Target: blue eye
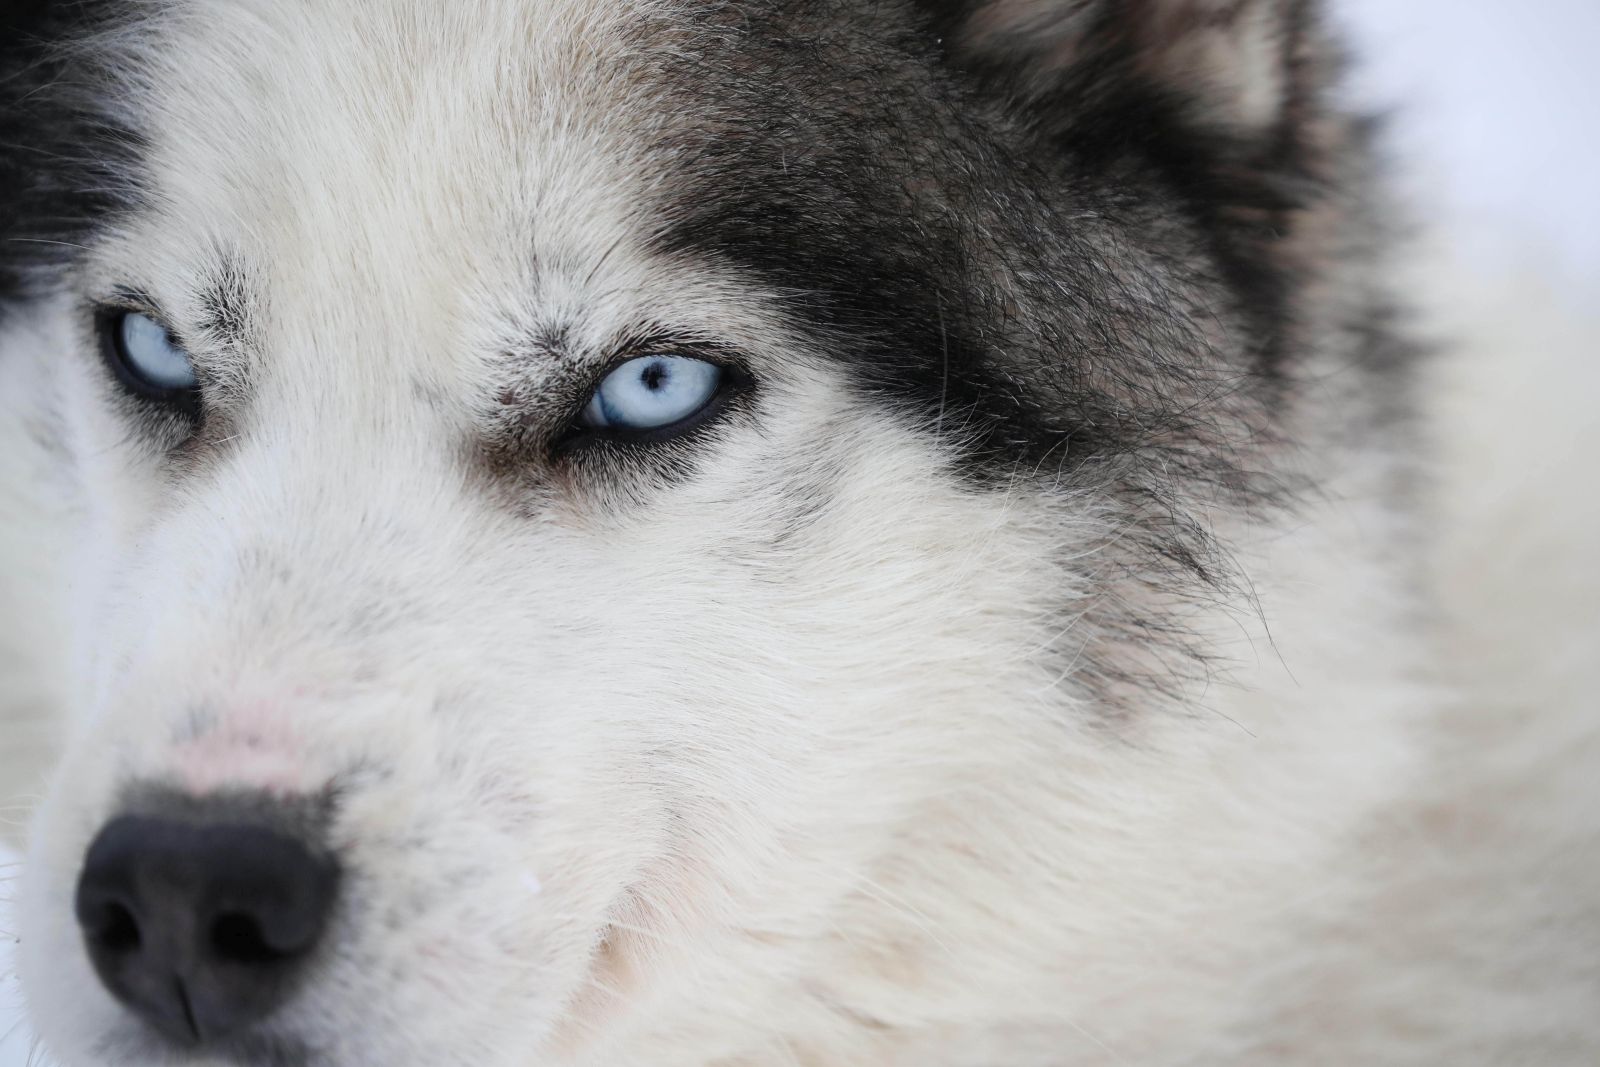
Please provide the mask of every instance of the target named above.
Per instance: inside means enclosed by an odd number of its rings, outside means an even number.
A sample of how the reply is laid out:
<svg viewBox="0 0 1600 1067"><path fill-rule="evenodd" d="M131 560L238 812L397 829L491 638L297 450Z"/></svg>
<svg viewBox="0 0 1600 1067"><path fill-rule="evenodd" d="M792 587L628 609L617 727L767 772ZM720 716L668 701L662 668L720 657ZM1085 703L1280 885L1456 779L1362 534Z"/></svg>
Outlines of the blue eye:
<svg viewBox="0 0 1600 1067"><path fill-rule="evenodd" d="M159 399L168 399L193 393L198 386L197 376L189 356L171 337L165 327L147 314L128 311L112 317L108 324L122 377L136 390Z"/></svg>
<svg viewBox="0 0 1600 1067"><path fill-rule="evenodd" d="M586 427L641 431L659 429L684 421L704 409L718 394L724 375L722 368L713 363L692 357L660 355L631 359L617 367L602 382L583 411L580 422Z"/></svg>

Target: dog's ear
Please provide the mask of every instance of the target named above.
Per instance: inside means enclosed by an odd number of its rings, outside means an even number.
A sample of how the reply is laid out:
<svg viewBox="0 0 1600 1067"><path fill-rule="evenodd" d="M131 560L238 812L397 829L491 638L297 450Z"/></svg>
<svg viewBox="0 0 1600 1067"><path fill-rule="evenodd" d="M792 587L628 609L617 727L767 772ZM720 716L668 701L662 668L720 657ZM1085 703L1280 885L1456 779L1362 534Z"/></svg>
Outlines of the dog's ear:
<svg viewBox="0 0 1600 1067"><path fill-rule="evenodd" d="M1113 109L1124 119L1134 120L1141 105L1191 127L1248 141L1273 135L1302 114L1326 82L1329 55L1320 32L1316 0L918 0L933 13L949 58L1000 87L1043 124L1082 125L1084 117Z"/></svg>
<svg viewBox="0 0 1600 1067"><path fill-rule="evenodd" d="M1295 290L1316 272L1329 233L1347 208L1339 190L1356 187L1344 179L1365 166L1365 127L1328 102L1339 56L1322 24L1320 0L913 0L931 13L947 63L981 95L1034 137L1042 160L1053 154L1099 174L1112 185L1149 176L1162 182L1206 235L1220 270L1239 295L1240 307L1260 322L1264 363L1272 366L1285 348Z"/></svg>

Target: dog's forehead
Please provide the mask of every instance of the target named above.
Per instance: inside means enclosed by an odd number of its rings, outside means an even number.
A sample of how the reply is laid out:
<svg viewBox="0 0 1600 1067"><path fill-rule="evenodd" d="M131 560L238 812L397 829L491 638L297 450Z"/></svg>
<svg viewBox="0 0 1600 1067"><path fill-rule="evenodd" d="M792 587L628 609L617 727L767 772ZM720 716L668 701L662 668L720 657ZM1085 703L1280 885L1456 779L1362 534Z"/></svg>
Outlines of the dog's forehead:
<svg viewBox="0 0 1600 1067"><path fill-rule="evenodd" d="M225 247L291 276L326 277L330 271L356 271L368 290L403 275L422 292L523 276L532 260L544 268L585 269L627 234L647 232L652 202L672 182L666 128L692 120L663 77L654 46L686 23L683 9L633 0L500 0L280 3L275 0L207 0L165 9L148 31L160 45L130 50L128 61L141 85L130 100L147 143L140 177L174 256L182 249Z"/></svg>
<svg viewBox="0 0 1600 1067"><path fill-rule="evenodd" d="M648 338L705 340L769 359L828 358L936 409L949 397L944 365L980 348L957 312L972 302L973 271L1003 229L1035 233L1046 221L1039 201L1014 188L1002 193L986 144L962 145L966 97L937 61L936 39L903 5L845 5L807 0L494 0L276 3L265 0L184 0L157 17L150 47L132 46L131 122L148 139L140 178L152 190L131 241L116 241L110 274L159 275L148 287L170 309L174 293L217 290L215 262L232 257L245 284L221 286L257 296L271 338L243 358L282 369L296 359L304 381L402 353L431 386L489 382L511 356L560 348L599 363ZM978 280L999 287L1006 273L994 268ZM179 329L205 315L177 314ZM1019 408L1002 398L995 417ZM1024 242L1008 258L1034 255Z"/></svg>

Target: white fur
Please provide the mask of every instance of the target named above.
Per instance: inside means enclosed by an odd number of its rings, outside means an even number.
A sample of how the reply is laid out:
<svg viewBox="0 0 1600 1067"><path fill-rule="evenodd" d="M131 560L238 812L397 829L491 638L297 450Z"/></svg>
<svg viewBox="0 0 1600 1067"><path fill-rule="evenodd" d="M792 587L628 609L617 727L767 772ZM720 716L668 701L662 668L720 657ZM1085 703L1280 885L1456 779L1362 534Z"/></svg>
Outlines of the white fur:
<svg viewBox="0 0 1600 1067"><path fill-rule="evenodd" d="M646 252L638 205L670 174L635 150L638 122L667 122L625 77L616 22L636 12L575 1L370 5L232 0L166 29L156 57L185 64L184 78L128 89L155 116L154 165L169 201L94 252L88 294L131 278L185 315L199 250L243 250L271 289L249 322L265 351L236 438L173 489L148 448L130 447L65 299L43 306L0 338L5 395L59 403L69 473L40 478L23 440L3 450L25 485L46 484L65 530L4 550L71 581L36 583L3 635L50 682L6 691L6 747L32 708L70 705L71 744L34 831L23 923L23 973L40 1032L68 1065L112 1062L133 1025L93 980L66 905L84 848L133 778L299 791L341 786L335 837L349 869L332 959L283 1019L338 1064L1056 1067L1066 1064L1579 1062L1596 1048L1597 932L1592 642L1600 627L1584 445L1558 436L1593 419L1548 406L1572 387L1587 334L1541 341L1525 404L1482 382L1524 372L1525 329L1440 374L1445 493L1431 526L1433 622L1386 570L1410 529L1382 503L1383 455L1327 479L1327 500L1287 528L1223 529L1261 604L1225 604L1194 623L1231 662L1177 714L1106 725L1064 664L1083 637L1060 612L1060 591L1081 588L1106 535L1093 502L969 490L925 439L857 401L824 357L783 331L775 295ZM462 444L483 428L506 321L567 324L591 365L627 330L667 316L680 330L733 339L757 361L760 429L735 423L693 480L608 493L559 483L526 513L463 473ZM530 351L524 372L535 393L564 371ZM23 790L38 754L4 767ZM69 642L46 620L63 603Z"/></svg>

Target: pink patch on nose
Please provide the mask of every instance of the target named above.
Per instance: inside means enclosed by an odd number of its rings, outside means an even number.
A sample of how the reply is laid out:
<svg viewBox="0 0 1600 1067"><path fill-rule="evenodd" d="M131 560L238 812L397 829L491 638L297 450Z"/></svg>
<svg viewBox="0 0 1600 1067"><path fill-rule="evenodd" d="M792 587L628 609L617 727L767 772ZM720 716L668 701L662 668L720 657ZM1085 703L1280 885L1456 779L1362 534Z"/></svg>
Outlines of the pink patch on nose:
<svg viewBox="0 0 1600 1067"><path fill-rule="evenodd" d="M176 775L186 790L198 794L228 789L253 789L278 794L306 793L320 787L306 763L307 746L279 705L261 702L241 706L221 718L213 729L176 747L173 758Z"/></svg>

